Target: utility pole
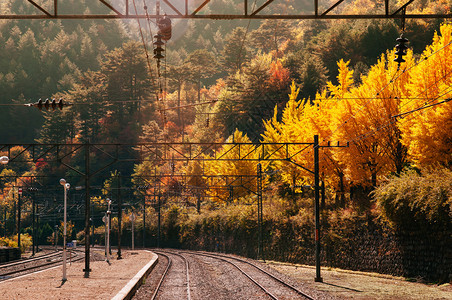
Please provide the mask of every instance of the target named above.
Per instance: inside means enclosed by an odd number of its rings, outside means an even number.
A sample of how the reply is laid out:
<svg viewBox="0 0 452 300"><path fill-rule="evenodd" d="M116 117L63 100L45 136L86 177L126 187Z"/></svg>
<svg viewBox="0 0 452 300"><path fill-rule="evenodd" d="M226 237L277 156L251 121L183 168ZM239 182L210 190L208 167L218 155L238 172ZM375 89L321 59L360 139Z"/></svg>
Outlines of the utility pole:
<svg viewBox="0 0 452 300"><path fill-rule="evenodd" d="M90 190L89 186L90 174L90 167L89 152L90 148L89 141L84 145L85 149L85 189L85 268L83 269L84 273L84 278L89 278L89 273L91 272L90 265Z"/></svg>
<svg viewBox="0 0 452 300"><path fill-rule="evenodd" d="M132 211L130 219L131 221L131 230L132 232L131 231L132 239L132 250L134 250L134 226L135 216L133 212Z"/></svg>
<svg viewBox="0 0 452 300"><path fill-rule="evenodd" d="M70 187L70 184L66 182L66 180L62 178L59 182L63 186L64 190L64 221L63 242L63 275L62 280L63 284L66 280L67 282L66 269L67 247L67 191Z"/></svg>
<svg viewBox="0 0 452 300"><path fill-rule="evenodd" d="M146 195L147 193L145 189L145 194L143 198L143 248L145 248L146 242Z"/></svg>
<svg viewBox="0 0 452 300"><path fill-rule="evenodd" d="M111 211L110 207L111 205L111 200L107 198L108 206L107 212L106 215L107 216L106 223L107 230L106 231L106 249L107 263L111 264L110 263L109 259L110 257L110 229Z"/></svg>
<svg viewBox="0 0 452 300"><path fill-rule="evenodd" d="M37 229L41 226L38 225L40 224L39 221L39 205L37 204L35 204L35 208L36 212L35 211L36 217L36 227ZM39 238L36 234L36 241L35 246L36 248L35 253L39 252Z"/></svg>
<svg viewBox="0 0 452 300"><path fill-rule="evenodd" d="M260 163L258 163L257 166L257 191L258 213L258 251L257 255L258 259L263 259L264 261L263 248L263 235L262 228L263 218L262 216L263 212L262 205L263 207L262 198L262 167Z"/></svg>
<svg viewBox="0 0 452 300"><path fill-rule="evenodd" d="M4 224L4 235L6 238L6 221L7 209L5 205L4 212L4 220L3 218L4 222L3 222Z"/></svg>
<svg viewBox="0 0 452 300"><path fill-rule="evenodd" d="M313 146L314 150L314 172L315 194L315 251L316 269L316 273L315 282L323 282L320 272L320 215L319 211L320 207L319 202L320 198L319 187L319 139L318 135L314 135L314 142Z"/></svg>
<svg viewBox="0 0 452 300"><path fill-rule="evenodd" d="M160 248L160 233L161 227L161 203L160 188L159 186L158 197L157 207L158 211L158 224L157 241L157 248Z"/></svg>
<svg viewBox="0 0 452 300"><path fill-rule="evenodd" d="M35 219L35 197L32 197L32 256L36 255L35 254L35 244L36 236Z"/></svg>
<svg viewBox="0 0 452 300"><path fill-rule="evenodd" d="M21 241L20 237L21 225L21 201L22 189L20 186L18 189L18 214L17 225L18 243L19 252L21 253Z"/></svg>
<svg viewBox="0 0 452 300"><path fill-rule="evenodd" d="M121 226L122 222L122 203L120 191L121 189L121 179L120 174L118 171L117 178L117 185L118 189L117 193L118 199L118 245L117 260L122 259L121 252L121 234L122 230Z"/></svg>

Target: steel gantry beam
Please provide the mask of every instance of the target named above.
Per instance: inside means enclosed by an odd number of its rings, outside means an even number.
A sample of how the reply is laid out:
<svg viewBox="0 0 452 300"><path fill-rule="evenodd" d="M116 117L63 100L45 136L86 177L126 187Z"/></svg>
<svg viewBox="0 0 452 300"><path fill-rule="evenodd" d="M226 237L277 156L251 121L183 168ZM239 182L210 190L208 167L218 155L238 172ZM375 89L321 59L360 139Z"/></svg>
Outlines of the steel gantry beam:
<svg viewBox="0 0 452 300"><path fill-rule="evenodd" d="M327 0L312 0L311 5L301 4L294 1L289 3L292 8L290 12L276 0L258 0L254 1L244 0L237 0L238 6L232 11L228 11L213 0L160 0L148 1L149 8L136 10L132 9L136 7L135 0L100 0L86 1L76 5L66 3L62 0L55 0L46 2L30 0L0 1L0 19L135 19L158 18L160 12L154 8L157 1L161 10L173 19L216 19L220 20L243 19L404 19L427 19L450 18L452 14L448 11L442 13L422 12L416 11L412 13L405 9L420 0L407 0L403 5L394 0L386 0L382 3L375 0L375 13L345 14L341 12L340 6L343 5L344 0L333 1ZM22 8L20 13L12 11L10 7L13 1L17 8L20 3Z"/></svg>
<svg viewBox="0 0 452 300"><path fill-rule="evenodd" d="M347 147L338 145L334 146L330 145L319 145L318 135L314 135L314 142L300 143L262 143L258 144L248 143L154 143L128 144L32 144L22 145L22 150L13 149L17 144L0 144L0 153L8 154L9 162L44 162L62 165L73 171L85 179L85 239L90 240L90 180L95 175L115 164L122 162L139 162L149 160L153 161L168 162L182 161L186 162L211 160L220 161L252 161L257 163L257 170L256 175L252 174L229 177L222 177L227 186L244 188L256 194L258 199L258 219L262 222L262 171L261 161L286 161L295 165L314 175L315 181L315 212L316 268L316 276L315 281L322 281L320 274L320 225L319 202L319 148L334 147ZM294 161L309 148L314 149L314 171L298 164ZM85 168L81 170L75 166L70 166L70 158L78 153L84 156ZM85 277L89 277L90 269L89 259L90 255L89 243L85 243ZM96 155L97 159L106 161L95 169L91 168L90 155ZM259 226L259 256L263 257L262 234L262 228ZM255 179L256 192L247 187L248 183L254 184ZM213 182L208 180L208 185L216 185L219 181ZM157 183L160 191L160 177ZM118 191L121 189L118 181ZM193 176L206 176L198 174ZM120 257L120 252L118 252L118 260Z"/></svg>

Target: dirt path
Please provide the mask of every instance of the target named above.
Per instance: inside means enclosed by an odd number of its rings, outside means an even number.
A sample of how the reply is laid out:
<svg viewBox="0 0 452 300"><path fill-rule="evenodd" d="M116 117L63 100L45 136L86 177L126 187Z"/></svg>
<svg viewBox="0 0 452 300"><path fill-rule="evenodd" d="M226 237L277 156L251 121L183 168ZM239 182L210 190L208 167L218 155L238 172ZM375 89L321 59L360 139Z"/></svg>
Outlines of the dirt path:
<svg viewBox="0 0 452 300"><path fill-rule="evenodd" d="M356 272L334 269L322 268L321 273L324 283L314 283L315 271L314 267L309 266L285 264L273 262L269 262L268 265L280 272L311 286L320 291L324 291L330 293L335 296L346 299L439 299L452 299L452 286L450 283L439 286L407 281L403 278L371 273Z"/></svg>

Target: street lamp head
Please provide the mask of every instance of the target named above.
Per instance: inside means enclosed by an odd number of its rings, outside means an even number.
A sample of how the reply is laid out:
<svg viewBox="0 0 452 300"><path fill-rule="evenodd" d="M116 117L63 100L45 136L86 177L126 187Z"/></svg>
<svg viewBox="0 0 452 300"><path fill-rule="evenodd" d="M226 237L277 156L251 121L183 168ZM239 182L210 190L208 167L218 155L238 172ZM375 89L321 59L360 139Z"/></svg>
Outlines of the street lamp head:
<svg viewBox="0 0 452 300"><path fill-rule="evenodd" d="M8 164L9 160L10 159L6 156L1 156L0 159L0 163L4 165Z"/></svg>
<svg viewBox="0 0 452 300"><path fill-rule="evenodd" d="M65 186L64 185L66 184L66 180L62 178L63 179L59 179L61 180L59 181L61 185Z"/></svg>
<svg viewBox="0 0 452 300"><path fill-rule="evenodd" d="M67 184L66 182L65 187L67 190L70 188L70 184L68 183Z"/></svg>

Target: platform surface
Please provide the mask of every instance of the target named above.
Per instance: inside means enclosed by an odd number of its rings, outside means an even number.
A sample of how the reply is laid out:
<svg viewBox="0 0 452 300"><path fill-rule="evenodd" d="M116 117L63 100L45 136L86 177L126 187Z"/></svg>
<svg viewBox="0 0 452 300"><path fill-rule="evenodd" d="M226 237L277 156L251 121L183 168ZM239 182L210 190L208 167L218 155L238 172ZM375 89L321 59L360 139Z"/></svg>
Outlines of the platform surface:
<svg viewBox="0 0 452 300"><path fill-rule="evenodd" d="M89 278L85 278L83 270L85 265L84 260L71 264L67 263L67 281L62 285L62 266L57 267L36 273L0 282L0 294L1 299L31 299L35 300L42 299L111 299L120 294L124 294L123 288L131 285L131 281L136 280L136 275L146 267L150 267L157 259L157 255L149 251L142 250L128 251L123 249L122 254L123 259L117 260L114 252L109 264L105 261L91 261L90 266L91 270Z"/></svg>

